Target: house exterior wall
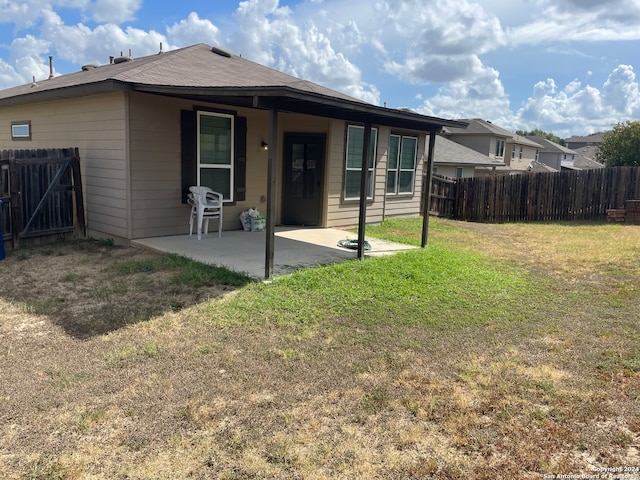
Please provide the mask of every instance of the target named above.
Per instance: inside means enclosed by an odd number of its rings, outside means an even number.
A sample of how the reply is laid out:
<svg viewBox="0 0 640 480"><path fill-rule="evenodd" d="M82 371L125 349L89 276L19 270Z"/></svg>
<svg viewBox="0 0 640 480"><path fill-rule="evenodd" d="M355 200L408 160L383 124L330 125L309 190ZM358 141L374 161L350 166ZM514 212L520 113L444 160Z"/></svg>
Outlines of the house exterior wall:
<svg viewBox="0 0 640 480"><path fill-rule="evenodd" d="M386 172L387 167L389 139L391 134L398 134L418 137L414 189L413 194L386 195L383 214L385 218L407 216L417 216L421 213L420 208L422 195L424 166L427 156L426 148L427 144L427 137L424 133L414 132L389 131L388 129L384 129L386 133L384 139L384 143L379 142L379 148L384 145L384 164L380 170L380 178L382 193L386 194L387 177Z"/></svg>
<svg viewBox="0 0 640 480"><path fill-rule="evenodd" d="M539 150L535 147L525 145L521 145L516 143L507 143L505 150L505 164L510 165L512 160L523 160L521 161L529 163L536 160L536 151ZM516 156L512 156L513 152L513 148L514 144L516 148L515 155ZM523 150L521 159L520 157L520 146Z"/></svg>
<svg viewBox="0 0 640 480"><path fill-rule="evenodd" d="M460 178L467 178L476 176L475 173L475 167L471 166L453 165L448 165L434 164L434 173L451 178L457 178L457 169L460 168L462 169L462 174Z"/></svg>
<svg viewBox="0 0 640 480"><path fill-rule="evenodd" d="M539 162L544 164L558 171L562 170L561 169L561 161L563 154L556 152L545 152L539 151Z"/></svg>
<svg viewBox="0 0 640 480"><path fill-rule="evenodd" d="M497 158L495 154L496 152L496 144L497 138L486 135L448 135L446 138L472 149L491 158ZM507 154L505 146L505 155Z"/></svg>
<svg viewBox="0 0 640 480"><path fill-rule="evenodd" d="M426 137L424 133L407 131L393 131L389 128L384 126L377 126L377 143L374 174L373 199L367 201L366 212L366 223L381 223L386 217L403 216L415 216L420 214L420 207L423 165L425 156L425 149ZM331 159L327 179L327 220L325 226L330 227L343 227L357 225L359 220L359 200L344 200L345 154L347 123L333 119L330 123L330 130L327 147ZM399 195L395 196L386 194L389 139L391 134L416 136L418 140L414 189L412 194Z"/></svg>
<svg viewBox="0 0 640 480"><path fill-rule="evenodd" d="M181 170L181 110L191 110L195 106L234 112L247 118L247 158L246 201L225 205L223 229L241 229L238 214L252 206L266 214L268 152L261 148L261 141L268 141L269 120L267 111L218 105L132 92L117 91L107 93L14 106L3 106L0 110L0 149L62 148L78 147L80 151L88 234L97 238L107 237L122 241L146 237L188 234L190 206L182 203ZM380 223L386 216L419 215L423 165L425 154L425 135L418 132L394 132L383 126L378 128L378 140L375 163L374 198L367 204L367 223ZM298 114L279 113L279 139L276 178L276 224L281 222L283 182L283 137L285 133L311 133L326 135L323 208L320 224L325 227L357 225L359 215L359 201L344 201L346 121ZM387 153L390 133L418 136L414 193L410 195L386 196ZM31 121L32 139L28 141L11 140L11 121Z"/></svg>
<svg viewBox="0 0 640 480"><path fill-rule="evenodd" d="M68 98L11 106L3 106L0 110L0 149L79 148L84 198L87 222L87 231L90 236L102 237L106 236L127 238L129 233L127 162L127 110L124 92L114 92L106 94L91 95L80 98ZM31 122L32 140L11 140L11 121L27 121Z"/></svg>
<svg viewBox="0 0 640 480"><path fill-rule="evenodd" d="M245 201L225 205L223 211L223 230L241 229L241 225L238 218L241 212L253 206L265 214L266 200L267 151L261 148L261 141L268 141L268 113L262 110L246 109L185 100L166 98L143 94L130 94L131 156L131 203L133 223L131 239L188 233L190 207L182 202L181 169L181 136L180 111L199 107L236 113L247 118L247 169ZM278 186L281 181L281 161L278 165ZM279 196L275 209L279 212Z"/></svg>

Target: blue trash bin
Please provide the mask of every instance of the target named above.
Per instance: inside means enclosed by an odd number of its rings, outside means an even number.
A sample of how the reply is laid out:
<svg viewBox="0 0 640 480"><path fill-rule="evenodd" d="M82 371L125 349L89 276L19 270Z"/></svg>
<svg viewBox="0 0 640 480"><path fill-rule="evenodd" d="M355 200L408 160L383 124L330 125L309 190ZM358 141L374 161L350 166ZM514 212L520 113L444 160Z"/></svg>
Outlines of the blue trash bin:
<svg viewBox="0 0 640 480"><path fill-rule="evenodd" d="M5 252L3 234L3 230L2 207L3 203L1 199L0 201L0 260L4 259L5 257Z"/></svg>

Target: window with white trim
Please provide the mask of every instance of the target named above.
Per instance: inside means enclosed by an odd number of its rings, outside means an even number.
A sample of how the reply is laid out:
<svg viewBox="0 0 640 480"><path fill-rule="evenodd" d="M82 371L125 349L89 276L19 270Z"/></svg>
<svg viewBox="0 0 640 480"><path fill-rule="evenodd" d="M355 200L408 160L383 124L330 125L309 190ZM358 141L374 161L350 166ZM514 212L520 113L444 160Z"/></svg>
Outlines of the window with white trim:
<svg viewBox="0 0 640 480"><path fill-rule="evenodd" d="M360 189L362 164L364 133L364 127L356 125L348 125L347 131L345 169L345 181L344 200L356 200L360 198ZM375 163L377 139L377 129L372 127L370 139L367 178L367 199L373 199L373 194L374 168Z"/></svg>
<svg viewBox="0 0 640 480"><path fill-rule="evenodd" d="M197 152L198 158L197 177L198 185L205 186L223 194L224 201L233 202L234 183L234 119L233 115L201 111L197 111L198 143Z"/></svg>
<svg viewBox="0 0 640 480"><path fill-rule="evenodd" d="M455 177L456 179L464 177L463 176L463 168L461 167L456 167L456 175Z"/></svg>
<svg viewBox="0 0 640 480"><path fill-rule="evenodd" d="M20 122L11 122L11 136L12 140L31 140L31 121L24 121Z"/></svg>
<svg viewBox="0 0 640 480"><path fill-rule="evenodd" d="M498 158L504 158L505 140L503 139L497 139L496 142L496 147L495 156Z"/></svg>
<svg viewBox="0 0 640 480"><path fill-rule="evenodd" d="M387 195L393 195L412 194L414 191L418 138L411 136L404 136L393 134L390 136L387 175L387 186L386 191Z"/></svg>
<svg viewBox="0 0 640 480"><path fill-rule="evenodd" d="M515 159L516 150L516 146L515 144L512 146L511 159Z"/></svg>
<svg viewBox="0 0 640 480"><path fill-rule="evenodd" d="M519 159L522 159L523 157L523 146L520 146L519 153Z"/></svg>

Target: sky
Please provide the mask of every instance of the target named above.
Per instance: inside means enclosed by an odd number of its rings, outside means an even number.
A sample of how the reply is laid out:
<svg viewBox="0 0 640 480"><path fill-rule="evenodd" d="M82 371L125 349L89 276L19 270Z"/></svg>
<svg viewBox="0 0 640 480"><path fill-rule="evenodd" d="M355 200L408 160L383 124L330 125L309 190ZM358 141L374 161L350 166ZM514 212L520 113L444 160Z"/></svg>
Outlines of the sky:
<svg viewBox="0 0 640 480"><path fill-rule="evenodd" d="M640 119L640 0L205 0L201 1L149 0L0 0L0 90L49 77L49 56L53 56L54 75L79 71L82 65L109 63L109 56L132 53L133 58L158 53L161 43L165 51L200 43L221 46L245 58L381 106L411 109L422 114L450 119L482 118L510 131L541 129L564 138L608 130L618 123Z"/></svg>

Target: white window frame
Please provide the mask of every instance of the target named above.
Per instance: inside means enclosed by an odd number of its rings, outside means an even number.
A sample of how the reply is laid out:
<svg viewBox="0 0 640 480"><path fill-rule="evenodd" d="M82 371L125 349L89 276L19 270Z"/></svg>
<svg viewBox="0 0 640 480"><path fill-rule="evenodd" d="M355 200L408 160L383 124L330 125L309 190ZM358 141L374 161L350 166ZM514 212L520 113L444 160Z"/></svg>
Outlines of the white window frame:
<svg viewBox="0 0 640 480"><path fill-rule="evenodd" d="M235 187L234 183L235 143L235 119L234 115L208 111L198 110L197 113L197 184L202 186L201 177L201 173L202 169L211 169L228 170L229 174L229 197L222 200L226 203L230 203L234 202L234 197ZM230 129L229 136L230 146L230 155L229 164L223 164L201 163L201 119L206 116L228 118L230 121Z"/></svg>
<svg viewBox="0 0 640 480"><path fill-rule="evenodd" d="M512 147L511 158L511 159L515 159L516 147L515 143Z"/></svg>
<svg viewBox="0 0 640 480"><path fill-rule="evenodd" d="M388 168L391 163L389 158L387 162L387 180L385 186L386 196L392 196L413 195L415 190L416 173L417 165L417 155L419 138L414 135L391 134L389 144L391 144L391 138L398 138L399 146L397 153L396 164L396 168ZM413 165L412 169L406 168L402 168L402 156L405 145L404 139L410 139L414 140ZM412 178L410 191L400 191L400 178L402 173L411 172ZM389 185L388 178L389 172L395 172L395 179L393 191L389 192Z"/></svg>
<svg viewBox="0 0 640 480"><path fill-rule="evenodd" d="M11 136L12 140L31 140L31 121L18 121L11 123ZM23 133L25 129L26 129L26 133Z"/></svg>
<svg viewBox="0 0 640 480"><path fill-rule="evenodd" d="M364 130L364 126L350 124L352 125L347 125L347 132L345 148L345 167L344 180L343 197L345 201L355 200L359 200L360 196L354 197L349 197L347 190L347 172L359 172L360 176L362 171L361 160L358 167L349 167L348 157L349 151L350 131L353 129L360 129ZM369 183L367 186L367 200L373 200L375 177L375 170L377 150L377 128L373 127L371 129L371 137L373 144L373 152L370 152L371 156L369 160L370 164L368 171L370 175L369 178Z"/></svg>
<svg viewBox="0 0 640 480"><path fill-rule="evenodd" d="M464 177L463 176L463 167L456 167L456 179Z"/></svg>
<svg viewBox="0 0 640 480"><path fill-rule="evenodd" d="M504 139L496 139L496 149L495 154L496 158L504 158L505 143L506 143Z"/></svg>

